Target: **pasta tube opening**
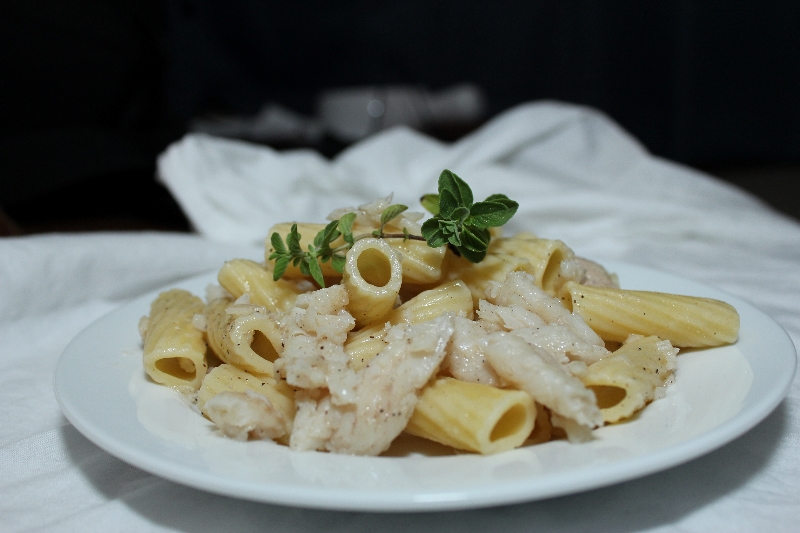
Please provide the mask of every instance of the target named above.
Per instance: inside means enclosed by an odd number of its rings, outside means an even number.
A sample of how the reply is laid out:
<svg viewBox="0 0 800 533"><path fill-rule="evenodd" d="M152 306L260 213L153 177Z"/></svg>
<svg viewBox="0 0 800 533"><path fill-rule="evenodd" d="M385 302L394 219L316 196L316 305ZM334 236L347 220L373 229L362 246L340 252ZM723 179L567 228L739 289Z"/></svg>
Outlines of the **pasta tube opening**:
<svg viewBox="0 0 800 533"><path fill-rule="evenodd" d="M562 261L569 258L568 257L562 248L555 248L547 260L546 265L541 275L541 285L544 290L556 290L560 288L561 268Z"/></svg>
<svg viewBox="0 0 800 533"><path fill-rule="evenodd" d="M368 248L358 255L357 262L358 269L362 276L367 283L376 287L384 287L392 280L392 266L390 260L382 251L372 248Z"/></svg>
<svg viewBox="0 0 800 533"><path fill-rule="evenodd" d="M565 282L575 278L580 274L581 269L576 269L574 264L575 254L563 241L558 240L538 238L528 233L522 233L512 237L493 240L490 246L490 254L507 255L528 260L530 264L524 269L535 277L537 286L554 297Z"/></svg>
<svg viewBox="0 0 800 533"><path fill-rule="evenodd" d="M189 382L193 382L197 376L196 367L193 361L184 357L175 357L171 358L163 358L156 360L154 364L157 370L174 378Z"/></svg>
<svg viewBox="0 0 800 533"><path fill-rule="evenodd" d="M537 409L533 398L524 391L500 389L487 385L461 381L445 377L437 380L425 389L406 428L407 433L424 438L462 450L484 454L491 454L512 449L522 445L532 432L536 421Z"/></svg>
<svg viewBox="0 0 800 533"><path fill-rule="evenodd" d="M357 327L378 323L385 320L394 307L403 281L403 271L400 255L382 239L369 238L358 241L347 253L343 276L343 284L348 293L349 301L347 309L355 320Z"/></svg>
<svg viewBox="0 0 800 533"><path fill-rule="evenodd" d="M489 440L494 443L513 436L520 434L520 432L530 431L529 420L529 408L521 404L514 404L498 419L491 431L489 436Z"/></svg>
<svg viewBox="0 0 800 533"><path fill-rule="evenodd" d="M275 316L256 306L234 306L230 301L218 300L209 305L206 313L208 342L212 350L220 360L251 372L264 373L271 371L271 363L278 358L281 350L281 337Z"/></svg>
<svg viewBox="0 0 800 533"><path fill-rule="evenodd" d="M203 312L204 306L202 300L186 291L174 289L161 293L152 303L149 317L146 321L143 338L143 364L146 372L155 382L187 391L194 391L198 389L207 370L206 352L207 348L203 332L194 326L194 316Z"/></svg>
<svg viewBox="0 0 800 533"><path fill-rule="evenodd" d="M625 389L621 387L608 385L591 385L587 387L594 392L597 399L598 408L603 409L608 409L617 405L624 400L627 395L627 393Z"/></svg>
<svg viewBox="0 0 800 533"><path fill-rule="evenodd" d="M252 351L262 358L273 363L278 358L279 354L265 334L259 330L255 330L253 336L253 340L250 345Z"/></svg>
<svg viewBox="0 0 800 533"><path fill-rule="evenodd" d="M589 366L581 378L585 386L595 394L604 422L614 423L631 417L648 403L656 398L658 389L672 382L677 350L668 342L652 336L632 339L610 355Z"/></svg>

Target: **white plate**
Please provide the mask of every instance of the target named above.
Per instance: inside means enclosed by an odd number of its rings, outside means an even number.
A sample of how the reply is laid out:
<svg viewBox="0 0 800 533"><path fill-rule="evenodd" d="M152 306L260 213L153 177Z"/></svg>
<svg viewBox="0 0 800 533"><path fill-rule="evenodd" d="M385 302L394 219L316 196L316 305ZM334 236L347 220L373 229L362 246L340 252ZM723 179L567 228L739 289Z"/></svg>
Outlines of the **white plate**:
<svg viewBox="0 0 800 533"><path fill-rule="evenodd" d="M634 421L595 430L595 441L579 445L558 441L485 457L469 454L432 456L398 449L393 457L355 457L313 452L294 452L271 442L237 442L215 435L207 422L170 389L146 381L141 367L141 343L136 326L158 291L144 295L95 322L72 341L60 359L55 376L55 392L65 416L84 435L112 455L156 475L206 491L258 501L306 507L347 510L402 511L461 509L534 500L587 490L639 477L680 464L717 448L748 431L769 414L784 397L796 371L796 351L790 339L780 326L748 303L704 285L648 269L624 264L607 263L626 288L656 290L717 298L735 305L741 316L740 340L733 346L680 354L676 380L666 397L649 405ZM201 295L216 278L210 273L175 285Z"/></svg>

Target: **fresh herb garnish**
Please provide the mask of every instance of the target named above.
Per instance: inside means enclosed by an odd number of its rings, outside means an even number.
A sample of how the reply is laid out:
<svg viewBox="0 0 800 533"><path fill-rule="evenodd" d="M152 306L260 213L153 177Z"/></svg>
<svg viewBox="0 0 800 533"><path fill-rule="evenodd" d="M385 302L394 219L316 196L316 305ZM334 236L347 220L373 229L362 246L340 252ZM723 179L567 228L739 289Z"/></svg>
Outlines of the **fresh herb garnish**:
<svg viewBox="0 0 800 533"><path fill-rule="evenodd" d="M343 273L347 252L357 240L369 237L384 238L398 238L425 241L432 247L437 248L446 244L457 253L474 263L482 261L487 252L491 236L488 228L504 225L516 212L518 204L502 194L491 195L485 201L474 203L471 188L460 178L449 170L444 170L439 177L438 194L427 194L421 198L422 205L434 215L421 226L422 236L412 235L404 226L401 233L385 233L385 226L409 208L405 205L397 204L390 205L381 214L379 229L354 237L352 227L357 215L351 212L327 224L323 230L319 231L306 251L302 249L297 225L293 224L284 242L276 231L271 237L272 252L268 260L274 260L273 280L281 279L290 264L299 268L304 275L309 275L322 287L326 286L320 264L329 261L336 272ZM335 247L331 246L340 236L343 243Z"/></svg>
<svg viewBox="0 0 800 533"><path fill-rule="evenodd" d="M382 213L380 221L380 228L372 233L373 236L379 238L385 238L388 236L384 232L385 225L408 209L407 206L400 204L389 205ZM407 238L407 233L403 227L404 232Z"/></svg>
<svg viewBox="0 0 800 533"><path fill-rule="evenodd" d="M332 221L314 237L313 244L308 245L307 251L303 250L300 243L301 237L296 224L292 225L284 243L279 233L273 233L270 238L272 250L268 260L275 260L273 271L273 279L277 281L283 276L287 267L291 264L299 269L305 275L310 275L321 287L325 286L321 263L330 261L334 270L339 273L343 273L346 257L346 253L356 241L367 237L416 239L423 240L422 237L416 237L405 231L401 234L384 234L385 226L409 207L399 204L392 204L382 212L380 229L356 236L352 234L352 227L357 215L352 212L343 215L340 219ZM335 247L331 244L342 236L343 243Z"/></svg>
<svg viewBox="0 0 800 533"><path fill-rule="evenodd" d="M501 194L491 195L481 202L473 202L473 194L468 184L450 170L444 170L439 177L438 186L438 203L433 195L422 196L421 202L434 216L426 221L421 228L422 235L431 247L438 247L447 244L470 262L477 263L483 260L487 252L491 236L488 228L502 226L510 220L518 209L518 203Z"/></svg>

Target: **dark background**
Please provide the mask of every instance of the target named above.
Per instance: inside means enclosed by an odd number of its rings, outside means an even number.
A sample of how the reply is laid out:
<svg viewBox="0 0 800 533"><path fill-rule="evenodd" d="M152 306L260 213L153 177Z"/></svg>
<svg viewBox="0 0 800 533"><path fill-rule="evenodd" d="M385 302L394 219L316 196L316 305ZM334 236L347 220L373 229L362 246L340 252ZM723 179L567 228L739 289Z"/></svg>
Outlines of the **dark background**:
<svg viewBox="0 0 800 533"><path fill-rule="evenodd" d="M212 111L253 115L266 102L276 102L302 113L313 113L316 96L324 89L356 85L413 84L436 90L460 82L474 82L486 92L489 116L522 102L546 98L591 105L605 112L644 143L651 152L710 172L756 192L779 209L796 216L800 165L800 3L789 1L736 2L587 0L466 2L414 0L394 3L347 1L165 0L52 0L38 1L4 0L0 5L0 226L5 234L55 230L146 228L188 230L187 223L167 192L153 181L155 156L182 135L191 119ZM314 147L331 157L344 146L325 138Z"/></svg>

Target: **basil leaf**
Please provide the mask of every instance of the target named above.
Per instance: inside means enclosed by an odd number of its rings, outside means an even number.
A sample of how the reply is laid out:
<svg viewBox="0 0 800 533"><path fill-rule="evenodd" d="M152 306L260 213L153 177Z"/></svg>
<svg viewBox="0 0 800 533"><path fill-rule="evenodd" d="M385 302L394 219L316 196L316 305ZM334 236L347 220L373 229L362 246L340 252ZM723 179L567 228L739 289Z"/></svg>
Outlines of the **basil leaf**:
<svg viewBox="0 0 800 533"><path fill-rule="evenodd" d="M447 220L442 220L439 224L440 229L441 229L445 236L449 236L457 233L460 229L461 225L459 222Z"/></svg>
<svg viewBox="0 0 800 533"><path fill-rule="evenodd" d="M464 206L460 206L453 210L448 218L456 224L461 225L470 217L470 209Z"/></svg>
<svg viewBox="0 0 800 533"><path fill-rule="evenodd" d="M505 201L511 201L506 195L502 194L492 194L485 199L485 201L491 201L503 203Z"/></svg>
<svg viewBox="0 0 800 533"><path fill-rule="evenodd" d="M352 232L352 227L357 215L353 212L344 215L339 219L338 224L338 229L342 236L344 241L352 246L354 244L354 240Z"/></svg>
<svg viewBox="0 0 800 533"><path fill-rule="evenodd" d="M307 276L310 275L309 261L308 257L304 255L304 256L295 258L295 265L298 267L302 274Z"/></svg>
<svg viewBox="0 0 800 533"><path fill-rule="evenodd" d="M315 236L314 243L315 248L322 249L330 248L330 243L341 235L337 229L339 221L335 220L327 224L326 227Z"/></svg>

